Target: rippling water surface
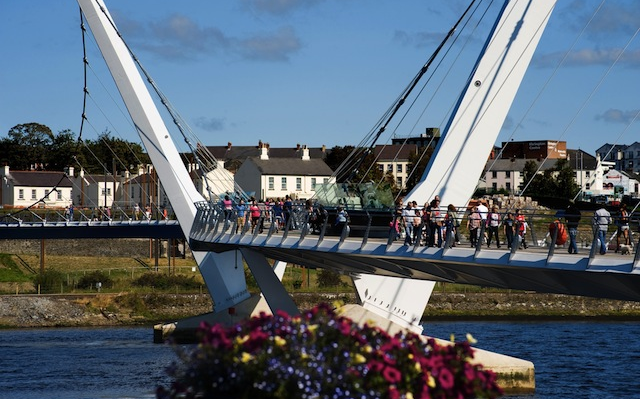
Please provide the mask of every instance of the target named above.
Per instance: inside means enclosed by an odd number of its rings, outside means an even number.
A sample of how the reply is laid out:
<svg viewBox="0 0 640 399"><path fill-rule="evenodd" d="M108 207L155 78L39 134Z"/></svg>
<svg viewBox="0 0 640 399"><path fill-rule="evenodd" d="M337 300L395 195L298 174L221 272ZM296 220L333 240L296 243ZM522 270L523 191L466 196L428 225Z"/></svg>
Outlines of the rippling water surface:
<svg viewBox="0 0 640 399"><path fill-rule="evenodd" d="M0 330L0 399L86 399L153 398L155 387L159 384L167 385L168 381L164 369L176 358L172 347L152 343L152 329L142 328L8 330ZM448 322L429 323L425 325L425 334L446 339L453 333L460 340L469 332L478 340L477 347L533 361L536 366L536 394L510 397L510 399L573 399L640 398L640 322Z"/></svg>

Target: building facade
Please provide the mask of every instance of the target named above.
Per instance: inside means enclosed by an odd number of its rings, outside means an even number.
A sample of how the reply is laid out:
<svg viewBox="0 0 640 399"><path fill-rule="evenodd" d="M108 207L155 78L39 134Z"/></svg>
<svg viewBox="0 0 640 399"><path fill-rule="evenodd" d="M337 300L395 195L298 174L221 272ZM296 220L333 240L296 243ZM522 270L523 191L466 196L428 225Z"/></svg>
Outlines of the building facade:
<svg viewBox="0 0 640 399"><path fill-rule="evenodd" d="M308 151L301 151L301 158L275 158L270 156L268 146L262 146L260 157L250 157L244 161L235 174L235 181L237 185L243 188L246 193L253 196L257 199L282 198L288 195L295 199L307 199L313 197L317 185L329 182L333 172L323 160L311 158Z"/></svg>
<svg viewBox="0 0 640 399"><path fill-rule="evenodd" d="M1 173L0 196L3 208L24 208L33 206L39 208L58 208L62 209L68 206L72 203L72 183L66 176L64 172L40 171L11 171L9 166L5 166L0 169Z"/></svg>

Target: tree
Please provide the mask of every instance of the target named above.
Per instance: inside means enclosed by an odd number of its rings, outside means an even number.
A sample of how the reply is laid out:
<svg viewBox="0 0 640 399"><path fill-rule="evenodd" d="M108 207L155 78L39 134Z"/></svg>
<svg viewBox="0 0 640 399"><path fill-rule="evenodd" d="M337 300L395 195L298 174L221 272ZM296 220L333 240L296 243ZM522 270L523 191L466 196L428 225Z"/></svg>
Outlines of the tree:
<svg viewBox="0 0 640 399"><path fill-rule="evenodd" d="M7 164L12 168L18 170L44 169L46 164L48 151L51 147L54 137L50 128L44 125L36 123L28 123L14 126L9 130L7 138L3 139L0 143L2 151L2 161Z"/></svg>
<svg viewBox="0 0 640 399"><path fill-rule="evenodd" d="M522 189L526 188L526 192L533 197L561 198L572 199L577 193L579 189L574 179L574 171L569 162L565 159L558 159L554 168L548 169L541 174L536 173L538 167L536 161L527 161L523 169L524 185Z"/></svg>
<svg viewBox="0 0 640 399"><path fill-rule="evenodd" d="M112 173L115 167L115 171L129 170L137 168L137 165L150 163L150 160L140 144L130 142L117 138L111 137L110 132L105 131L95 140L85 140L83 145L82 152L85 162L82 166L88 173L102 174L107 173Z"/></svg>
<svg viewBox="0 0 640 399"><path fill-rule="evenodd" d="M412 153L409 157L409 163L407 167L410 172L410 175L407 180L405 190L408 192L412 190L421 180L423 174L433 153L434 148L430 147L419 148L419 151L416 153Z"/></svg>
<svg viewBox="0 0 640 399"><path fill-rule="evenodd" d="M330 150L325 160L327 164L333 171L337 171L342 166L343 170L338 176L338 182L344 182L349 181L354 183L370 181L379 182L383 179L383 174L379 169L375 163L375 156L373 152L368 149L362 148L357 149L358 153L354 153L355 147L351 146L340 147L336 146Z"/></svg>

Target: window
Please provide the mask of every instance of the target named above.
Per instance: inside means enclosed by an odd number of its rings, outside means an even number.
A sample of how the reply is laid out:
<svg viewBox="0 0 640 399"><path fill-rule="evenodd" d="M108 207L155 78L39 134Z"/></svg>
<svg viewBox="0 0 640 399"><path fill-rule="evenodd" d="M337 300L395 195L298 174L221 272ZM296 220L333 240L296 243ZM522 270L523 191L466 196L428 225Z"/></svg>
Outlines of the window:
<svg viewBox="0 0 640 399"><path fill-rule="evenodd" d="M51 200L51 198L49 198L50 189L49 191L49 189L45 189L44 194L45 199L47 200Z"/></svg>
<svg viewBox="0 0 640 399"><path fill-rule="evenodd" d="M57 200L60 201L63 199L62 196L62 192L61 190L57 190Z"/></svg>
<svg viewBox="0 0 640 399"><path fill-rule="evenodd" d="M387 172L392 172L393 170L393 164L387 164Z"/></svg>
<svg viewBox="0 0 640 399"><path fill-rule="evenodd" d="M585 176L587 178L591 177L590 176L590 171L586 171Z"/></svg>
<svg viewBox="0 0 640 399"><path fill-rule="evenodd" d="M384 172L384 165L382 164L378 164L378 168L380 172Z"/></svg>
<svg viewBox="0 0 640 399"><path fill-rule="evenodd" d="M316 183L316 178L311 178L311 190L314 191L315 191Z"/></svg>
<svg viewBox="0 0 640 399"><path fill-rule="evenodd" d="M497 191L497 183L493 182L495 183L492 183L492 189L493 191Z"/></svg>
<svg viewBox="0 0 640 399"><path fill-rule="evenodd" d="M31 199L33 199L33 200L37 199L37 197L36 190L34 189L32 189L31 194Z"/></svg>
<svg viewBox="0 0 640 399"><path fill-rule="evenodd" d="M272 177L268 177L268 190L274 190L275 185L274 181L274 177L270 176Z"/></svg>
<svg viewBox="0 0 640 399"><path fill-rule="evenodd" d="M100 194L104 196L106 192L107 197L108 196L112 195L111 194L111 188L103 188L101 192L102 193Z"/></svg>
<svg viewBox="0 0 640 399"><path fill-rule="evenodd" d="M490 176L494 179L498 178L497 177L497 171L492 171L492 176Z"/></svg>
<svg viewBox="0 0 640 399"><path fill-rule="evenodd" d="M397 177L396 179L396 183L398 187L402 187L402 177Z"/></svg>
<svg viewBox="0 0 640 399"><path fill-rule="evenodd" d="M287 190L287 179L286 177L282 177L281 180L281 190Z"/></svg>
<svg viewBox="0 0 640 399"><path fill-rule="evenodd" d="M302 191L302 179L301 177L297 177L296 180L296 191Z"/></svg>
<svg viewBox="0 0 640 399"><path fill-rule="evenodd" d="M505 171L505 178L510 178L511 176L511 171Z"/></svg>
<svg viewBox="0 0 640 399"><path fill-rule="evenodd" d="M511 191L511 184L510 182L506 182L505 185L506 190Z"/></svg>
<svg viewBox="0 0 640 399"><path fill-rule="evenodd" d="M588 190L590 189L590 183L586 183L585 185L585 189Z"/></svg>
<svg viewBox="0 0 640 399"><path fill-rule="evenodd" d="M396 172L398 173L402 173L403 171L403 165L401 164L397 164L396 168Z"/></svg>
<svg viewBox="0 0 640 399"><path fill-rule="evenodd" d="M634 165L634 161L632 160L631 159L628 163L628 167L631 169L632 169Z"/></svg>
<svg viewBox="0 0 640 399"><path fill-rule="evenodd" d="M24 200L24 189L19 189L18 194L18 199L23 200Z"/></svg>
<svg viewBox="0 0 640 399"><path fill-rule="evenodd" d="M329 182L329 178L323 178L323 183L326 184Z"/></svg>

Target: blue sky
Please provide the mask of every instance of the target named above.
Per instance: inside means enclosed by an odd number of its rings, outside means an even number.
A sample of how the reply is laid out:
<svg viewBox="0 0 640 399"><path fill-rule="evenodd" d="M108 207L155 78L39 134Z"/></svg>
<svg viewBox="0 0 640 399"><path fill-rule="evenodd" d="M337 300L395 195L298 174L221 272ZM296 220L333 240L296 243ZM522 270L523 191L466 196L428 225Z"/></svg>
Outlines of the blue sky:
<svg viewBox="0 0 640 399"><path fill-rule="evenodd" d="M261 140L279 148L304 144L314 147L357 144L374 125L431 54L468 3L455 0L243 0L229 1L105 0L109 10L130 46L177 110L205 145L255 145ZM607 74L607 70L640 26L640 3L636 0L607 0L534 106L529 105L602 0L560 0L498 141L553 139L566 140L569 148L581 148L592 153L605 142L630 144L638 139L638 122L631 123L640 108L640 45L635 38ZM33 122L45 124L55 132L67 129L79 133L83 86L82 45L77 2L70 0L1 0L0 5L0 31L3 62L0 68L0 136L17 124ZM122 110L111 98L117 97L94 43L90 40L87 49L91 68L88 74L90 98L84 137L91 138L106 130L127 140L138 141ZM399 136L422 133L426 127L442 126L452 98L434 104L413 127L396 132ZM442 90L448 94L458 93L464 75Z"/></svg>

